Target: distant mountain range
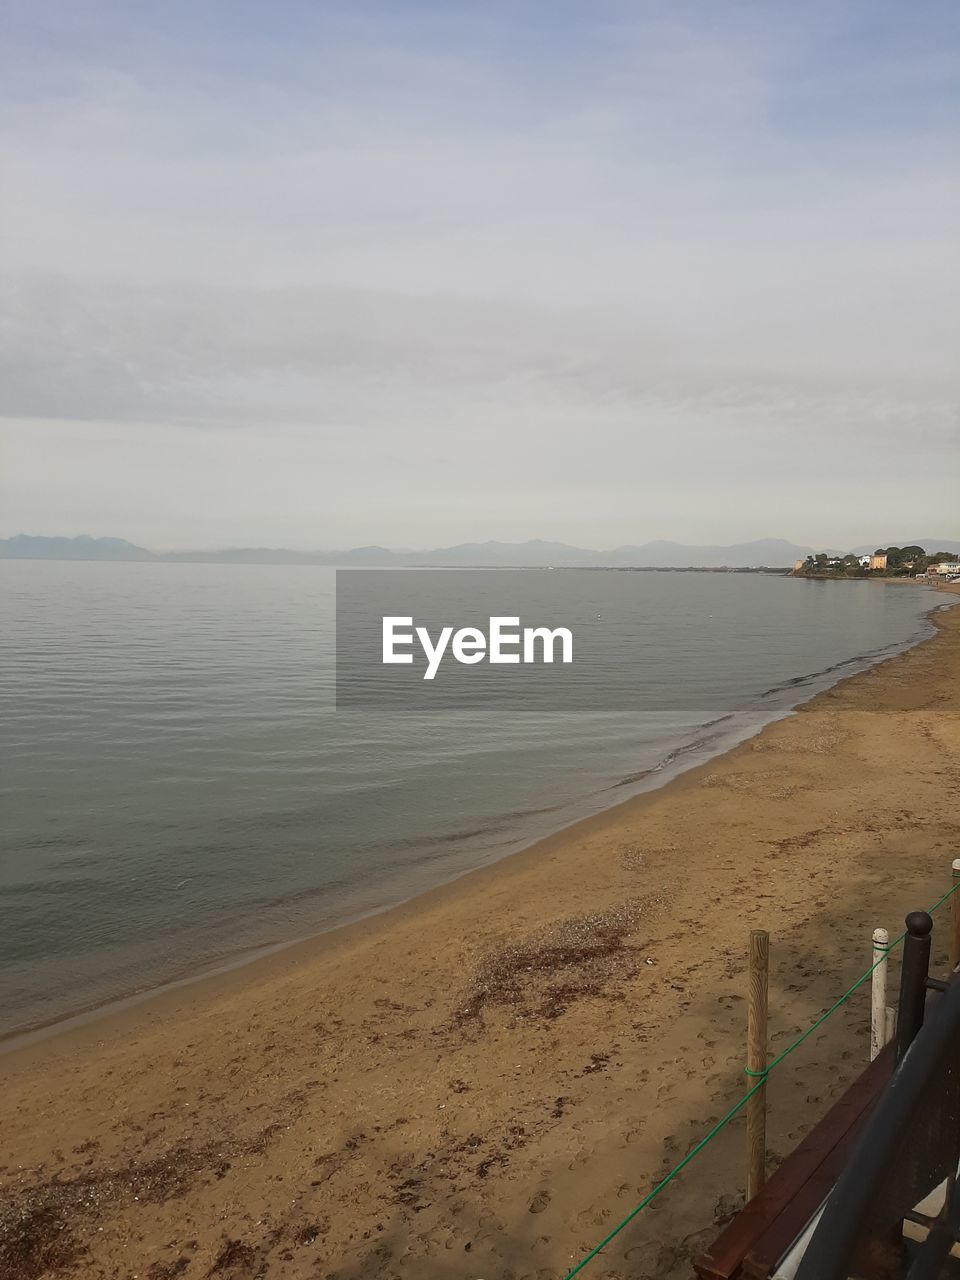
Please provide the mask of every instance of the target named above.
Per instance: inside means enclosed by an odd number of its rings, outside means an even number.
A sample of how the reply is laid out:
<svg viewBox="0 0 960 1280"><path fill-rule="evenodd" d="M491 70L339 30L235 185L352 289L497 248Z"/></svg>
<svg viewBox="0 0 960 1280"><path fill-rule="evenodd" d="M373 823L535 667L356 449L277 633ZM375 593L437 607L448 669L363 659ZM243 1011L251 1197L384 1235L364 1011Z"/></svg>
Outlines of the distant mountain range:
<svg viewBox="0 0 960 1280"><path fill-rule="evenodd" d="M120 538L93 538L87 535L72 537L46 537L20 534L8 539L0 539L0 558L25 559L132 561L152 561L159 558L152 552Z"/></svg>
<svg viewBox="0 0 960 1280"><path fill-rule="evenodd" d="M488 567L757 568L792 568L793 562L821 549L797 545L782 539L764 539L726 546L685 544L661 540L600 551L549 541L465 543L433 550L396 551L374 545L339 551L303 552L279 548L245 548L157 553L118 538L20 536L0 540L0 559L263 564L307 564L346 567L409 567L413 566ZM930 552L941 551L960 553L960 541L920 537L895 544L885 541L883 545L920 545ZM872 552L879 543L851 549L856 555Z"/></svg>

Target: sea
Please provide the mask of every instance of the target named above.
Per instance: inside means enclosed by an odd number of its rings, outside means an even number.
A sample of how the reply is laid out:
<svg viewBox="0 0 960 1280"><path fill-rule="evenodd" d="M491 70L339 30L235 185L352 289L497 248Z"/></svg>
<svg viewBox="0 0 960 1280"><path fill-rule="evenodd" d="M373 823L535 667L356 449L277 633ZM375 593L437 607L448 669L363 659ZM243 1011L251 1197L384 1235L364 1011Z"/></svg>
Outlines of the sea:
<svg viewBox="0 0 960 1280"><path fill-rule="evenodd" d="M335 571L313 566L7 561L0 570L0 1037L47 1026L365 917L522 848L540 837L655 786L743 740L821 690L931 634L936 594L921 586L863 581L828 582L758 574L703 572L620 572L625 606L657 627L638 660L638 695L620 710L534 711L501 706L477 710L335 709ZM597 570L562 570L573 594ZM661 691L670 684L688 693L667 707Z"/></svg>

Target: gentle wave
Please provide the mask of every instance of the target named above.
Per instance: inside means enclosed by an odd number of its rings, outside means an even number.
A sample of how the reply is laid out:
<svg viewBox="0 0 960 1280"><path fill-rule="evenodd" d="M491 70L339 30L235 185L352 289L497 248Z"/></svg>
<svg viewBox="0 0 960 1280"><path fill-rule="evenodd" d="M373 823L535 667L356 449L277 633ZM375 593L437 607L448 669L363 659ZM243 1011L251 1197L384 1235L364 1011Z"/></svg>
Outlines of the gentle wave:
<svg viewBox="0 0 960 1280"><path fill-rule="evenodd" d="M857 582L811 592L803 582L746 575L617 575L638 617L631 706L601 713L460 712L336 715L333 704L333 573L327 570L218 566L111 566L7 561L0 564L7 608L0 622L0 723L5 821L0 852L0 889L7 923L0 936L0 1033L47 1022L269 945L307 935L378 910L503 855L722 750L839 677L929 634L930 592ZM592 594L603 575L585 579ZM576 572L563 581L578 590Z"/></svg>

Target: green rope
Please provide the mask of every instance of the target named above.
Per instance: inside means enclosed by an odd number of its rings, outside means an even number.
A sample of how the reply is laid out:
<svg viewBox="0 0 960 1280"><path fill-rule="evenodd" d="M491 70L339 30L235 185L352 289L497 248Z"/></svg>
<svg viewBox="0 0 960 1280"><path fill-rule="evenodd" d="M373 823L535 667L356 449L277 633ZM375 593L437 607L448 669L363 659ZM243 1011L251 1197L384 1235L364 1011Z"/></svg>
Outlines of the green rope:
<svg viewBox="0 0 960 1280"><path fill-rule="evenodd" d="M762 1086L762 1080L743 1095L703 1138L690 1151L606 1237L587 1254L566 1276L564 1280L571 1280L647 1206L683 1169L736 1115L746 1103Z"/></svg>
<svg viewBox="0 0 960 1280"><path fill-rule="evenodd" d="M884 954L861 975L843 994L794 1041L789 1045L762 1071L753 1071L744 1067L745 1074L757 1078L757 1083L752 1086L666 1176L656 1184L643 1200L566 1274L564 1280L571 1280L680 1174L682 1170L733 1120L747 1102L765 1085L767 1076L797 1048L858 989L886 958L887 954L901 943L906 935L905 930L884 948ZM960 879L934 903L929 913L933 913L960 888Z"/></svg>
<svg viewBox="0 0 960 1280"><path fill-rule="evenodd" d="M904 932L885 948L885 953L873 964L821 1015L804 1032L765 1067L759 1071L753 1071L745 1067L743 1072L749 1076L759 1076L766 1079L770 1072L797 1048L828 1018L855 993L858 988L866 981L886 958L889 951L898 946L905 936Z"/></svg>

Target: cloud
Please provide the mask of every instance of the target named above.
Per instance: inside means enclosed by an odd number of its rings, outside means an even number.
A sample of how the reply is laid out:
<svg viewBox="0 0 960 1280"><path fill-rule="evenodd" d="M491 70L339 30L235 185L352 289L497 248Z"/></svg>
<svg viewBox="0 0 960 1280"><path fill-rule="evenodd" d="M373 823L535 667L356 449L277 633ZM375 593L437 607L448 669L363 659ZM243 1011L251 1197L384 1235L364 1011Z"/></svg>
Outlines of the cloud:
<svg viewBox="0 0 960 1280"><path fill-rule="evenodd" d="M955 9L935 3L919 17L882 4L744 5L722 15L709 4L469 7L320 6L289 2L267 15L260 5L144 6L34 4L17 8L6 55L0 158L13 198L0 211L8 283L3 294L2 401L11 439L28 432L70 451L76 490L63 513L82 525L84 509L132 537L138 518L153 541L285 537L305 545L353 540L434 542L517 531L615 541L637 538L638 505L650 536L726 537L735 505L738 535L777 533L777 511L834 530L886 502L899 528L941 500L921 454L955 457L959 180L952 152L956 121ZM21 527L52 521L49 448L18 446ZM176 459L204 480L202 520L158 481ZM327 496L323 522L287 470L308 467ZM903 448L913 451L892 489L870 447ZM256 472L273 476L271 502L249 500ZM842 476L816 477L824 456L855 470ZM808 485L820 483L820 513L811 515ZM635 502L617 461L630 461Z"/></svg>

